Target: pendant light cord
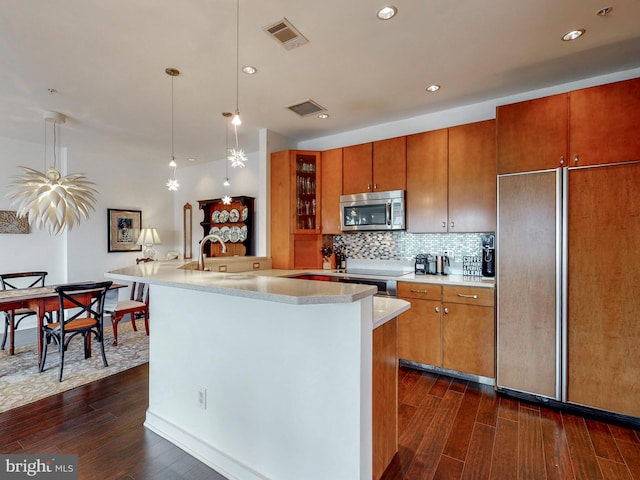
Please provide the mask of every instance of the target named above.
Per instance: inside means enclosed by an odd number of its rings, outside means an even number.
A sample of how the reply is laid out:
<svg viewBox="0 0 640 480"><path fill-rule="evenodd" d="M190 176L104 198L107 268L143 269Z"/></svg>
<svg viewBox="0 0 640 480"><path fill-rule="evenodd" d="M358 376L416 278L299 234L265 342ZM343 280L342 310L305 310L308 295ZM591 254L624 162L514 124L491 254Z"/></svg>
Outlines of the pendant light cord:
<svg viewBox="0 0 640 480"><path fill-rule="evenodd" d="M172 74L171 79L171 143L172 161L175 161L174 152L174 77ZM174 169L175 171L175 166Z"/></svg>
<svg viewBox="0 0 640 480"><path fill-rule="evenodd" d="M240 4L240 0L237 0L236 25L236 112L234 113L239 114L239 18Z"/></svg>
<svg viewBox="0 0 640 480"><path fill-rule="evenodd" d="M57 170L57 162L56 147L57 143L56 130L56 126L57 124L54 120L53 125L53 159L54 159L53 163L53 167Z"/></svg>

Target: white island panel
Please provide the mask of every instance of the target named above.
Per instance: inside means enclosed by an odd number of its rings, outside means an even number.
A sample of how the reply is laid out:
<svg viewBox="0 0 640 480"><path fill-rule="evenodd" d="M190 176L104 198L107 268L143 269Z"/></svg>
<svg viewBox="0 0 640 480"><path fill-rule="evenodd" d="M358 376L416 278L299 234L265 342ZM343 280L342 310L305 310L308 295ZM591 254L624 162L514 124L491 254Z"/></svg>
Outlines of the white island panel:
<svg viewBox="0 0 640 480"><path fill-rule="evenodd" d="M346 479L370 480L372 475L371 404L371 360L373 301L371 296L348 303L288 304L151 283L150 381L149 406L145 425L178 445L230 479ZM198 405L200 387L207 389L206 409Z"/></svg>

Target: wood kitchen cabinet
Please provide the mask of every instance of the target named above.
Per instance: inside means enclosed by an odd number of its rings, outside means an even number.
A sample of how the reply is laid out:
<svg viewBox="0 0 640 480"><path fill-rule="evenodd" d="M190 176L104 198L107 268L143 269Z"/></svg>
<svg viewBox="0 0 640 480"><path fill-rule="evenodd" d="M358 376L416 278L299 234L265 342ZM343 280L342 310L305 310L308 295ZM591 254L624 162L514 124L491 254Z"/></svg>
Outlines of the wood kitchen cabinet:
<svg viewBox="0 0 640 480"><path fill-rule="evenodd" d="M407 177L406 210L407 232L446 232L448 181L448 129L442 129L407 136Z"/></svg>
<svg viewBox="0 0 640 480"><path fill-rule="evenodd" d="M570 92L497 107L497 152L498 174L541 170L561 167L584 166L640 160L640 137L637 124L640 117L640 78L581 89Z"/></svg>
<svg viewBox="0 0 640 480"><path fill-rule="evenodd" d="M322 243L320 227L321 223L322 182L320 173L322 169L320 152L287 150L271 154L271 210L270 220L271 242L271 254L273 268L321 268L320 250Z"/></svg>
<svg viewBox="0 0 640 480"><path fill-rule="evenodd" d="M568 127L568 120L569 98L566 93L541 98L497 107L496 111L497 133L497 173L499 174L551 169L567 165L568 145L567 131Z"/></svg>
<svg viewBox="0 0 640 480"><path fill-rule="evenodd" d="M372 171L373 191L381 191L406 190L406 137L402 136L373 142L373 164Z"/></svg>
<svg viewBox="0 0 640 480"><path fill-rule="evenodd" d="M343 194L352 194L376 191L406 190L406 137L403 136L369 143L346 147L343 148Z"/></svg>
<svg viewBox="0 0 640 480"><path fill-rule="evenodd" d="M322 180L321 195L322 199L321 208L321 214L322 222L321 229L323 234L341 234L340 213L340 197L342 194L343 160L343 148L338 148L322 152L321 157L321 172Z"/></svg>
<svg viewBox="0 0 640 480"><path fill-rule="evenodd" d="M399 358L424 364L438 366L442 366L441 309L441 287L438 285L408 282L398 282L398 297L411 302L411 308L399 316L398 337L398 354Z"/></svg>
<svg viewBox="0 0 640 480"><path fill-rule="evenodd" d="M371 191L372 179L372 155L373 147L371 142L363 144L345 147L343 149L343 181L342 186L343 194L353 194Z"/></svg>
<svg viewBox="0 0 640 480"><path fill-rule="evenodd" d="M449 128L448 167L448 232L491 232L496 230L496 125L495 120L488 120Z"/></svg>
<svg viewBox="0 0 640 480"><path fill-rule="evenodd" d="M416 233L471 232L496 231L496 201L495 120L489 120L407 136L407 231Z"/></svg>
<svg viewBox="0 0 640 480"><path fill-rule="evenodd" d="M444 285L443 290L442 350L443 354L442 366L447 369L454 370L490 378L495 378L495 331L494 308L494 289L479 287L464 287Z"/></svg>
<svg viewBox="0 0 640 480"><path fill-rule="evenodd" d="M569 166L580 166L640 160L640 135L638 131L638 122L640 118L640 77L630 80L622 81L573 91L569 93Z"/></svg>
<svg viewBox="0 0 640 480"><path fill-rule="evenodd" d="M494 288L446 286L415 282L398 282L398 297L411 302L411 309L401 314L399 318L398 337L398 355L402 359L489 378L495 377L495 331L494 308Z"/></svg>

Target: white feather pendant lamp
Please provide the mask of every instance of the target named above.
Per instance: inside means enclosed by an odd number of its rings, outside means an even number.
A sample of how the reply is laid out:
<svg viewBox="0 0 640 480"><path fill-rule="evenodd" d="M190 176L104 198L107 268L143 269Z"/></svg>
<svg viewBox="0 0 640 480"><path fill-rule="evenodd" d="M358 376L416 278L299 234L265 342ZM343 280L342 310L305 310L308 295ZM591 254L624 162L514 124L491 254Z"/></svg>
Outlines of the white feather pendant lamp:
<svg viewBox="0 0 640 480"><path fill-rule="evenodd" d="M96 183L91 182L82 174L71 174L63 178L55 166L55 123L64 123L64 116L55 112L47 112L44 120L54 123L54 165L47 170L46 174L28 167L21 166L25 173L21 176L17 176L8 186L14 189L6 195L12 199L11 206L17 208L17 217L27 217L30 224L36 228L46 230L52 235L58 235L66 229L70 230L83 219L87 219L91 210L95 210L94 205L96 201L95 196L98 192L92 187ZM45 136L45 164L46 162L46 134Z"/></svg>

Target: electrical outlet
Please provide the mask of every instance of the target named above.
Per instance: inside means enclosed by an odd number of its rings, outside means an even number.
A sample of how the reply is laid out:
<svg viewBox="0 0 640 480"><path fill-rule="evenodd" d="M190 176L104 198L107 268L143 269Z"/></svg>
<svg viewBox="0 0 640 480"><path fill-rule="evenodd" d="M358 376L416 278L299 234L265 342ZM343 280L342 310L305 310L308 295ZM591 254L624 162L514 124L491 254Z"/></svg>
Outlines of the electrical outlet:
<svg viewBox="0 0 640 480"><path fill-rule="evenodd" d="M453 250L449 250L445 249L444 251L443 249L443 255L448 256L450 261L454 261L455 259L455 253Z"/></svg>
<svg viewBox="0 0 640 480"><path fill-rule="evenodd" d="M221 272L226 272L227 270L227 265L219 265L218 267L218 271Z"/></svg>
<svg viewBox="0 0 640 480"><path fill-rule="evenodd" d="M206 387L200 386L198 388L198 404L202 409L206 410L207 398L207 391Z"/></svg>

